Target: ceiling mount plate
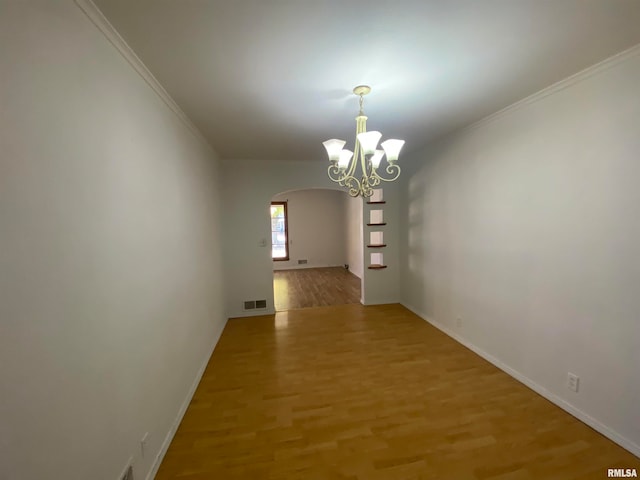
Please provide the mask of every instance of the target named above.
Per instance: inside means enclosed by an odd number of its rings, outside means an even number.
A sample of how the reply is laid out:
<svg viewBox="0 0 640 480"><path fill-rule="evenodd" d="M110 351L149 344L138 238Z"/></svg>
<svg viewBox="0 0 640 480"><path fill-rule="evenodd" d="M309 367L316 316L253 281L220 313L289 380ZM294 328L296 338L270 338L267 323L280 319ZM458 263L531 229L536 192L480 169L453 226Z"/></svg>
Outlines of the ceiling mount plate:
<svg viewBox="0 0 640 480"><path fill-rule="evenodd" d="M371 87L366 85L359 85L361 86L357 86L353 89L353 93L360 96L365 95L366 95L371 92Z"/></svg>

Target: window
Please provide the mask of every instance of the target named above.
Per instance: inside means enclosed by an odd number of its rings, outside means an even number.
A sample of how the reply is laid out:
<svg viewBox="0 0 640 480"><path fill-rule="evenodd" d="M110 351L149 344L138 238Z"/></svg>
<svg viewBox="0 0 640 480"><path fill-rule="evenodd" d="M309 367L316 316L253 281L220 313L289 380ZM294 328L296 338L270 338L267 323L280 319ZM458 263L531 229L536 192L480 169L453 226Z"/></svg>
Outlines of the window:
<svg viewBox="0 0 640 480"><path fill-rule="evenodd" d="M287 202L272 202L270 207L271 217L272 252L272 259L276 261L284 261L289 260L288 243L288 229L287 206Z"/></svg>

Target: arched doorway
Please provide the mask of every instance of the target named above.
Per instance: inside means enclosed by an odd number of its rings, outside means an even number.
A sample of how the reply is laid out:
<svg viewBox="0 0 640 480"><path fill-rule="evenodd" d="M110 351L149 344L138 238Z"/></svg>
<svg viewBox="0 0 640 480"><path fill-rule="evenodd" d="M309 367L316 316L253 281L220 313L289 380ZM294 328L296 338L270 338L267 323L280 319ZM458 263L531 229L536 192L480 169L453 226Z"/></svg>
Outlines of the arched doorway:
<svg viewBox="0 0 640 480"><path fill-rule="evenodd" d="M275 195L271 200L271 237L274 280L274 306L276 311L317 306L362 302L363 254L362 229L362 199L349 197L344 191L318 188L314 189L292 190Z"/></svg>

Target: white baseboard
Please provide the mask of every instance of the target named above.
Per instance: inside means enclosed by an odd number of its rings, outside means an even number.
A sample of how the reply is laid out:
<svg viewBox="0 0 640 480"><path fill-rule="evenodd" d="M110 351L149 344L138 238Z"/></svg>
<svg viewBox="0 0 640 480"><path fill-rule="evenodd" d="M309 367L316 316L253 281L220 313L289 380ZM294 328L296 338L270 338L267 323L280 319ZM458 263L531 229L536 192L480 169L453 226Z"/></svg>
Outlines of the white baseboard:
<svg viewBox="0 0 640 480"><path fill-rule="evenodd" d="M177 415L171 427L164 440L152 466L146 477L146 480L154 480L158 470L167 451L193 397L211 357L214 350L226 325L226 320L217 333L211 349L205 359L198 371L185 399L181 405Z"/></svg>
<svg viewBox="0 0 640 480"><path fill-rule="evenodd" d="M290 270L304 269L319 268L328 268L339 267L344 268L344 264L334 265L336 264L317 264L313 263L305 264L296 264L298 263L288 265L286 262L274 262L273 271ZM286 263L283 265L280 263Z"/></svg>
<svg viewBox="0 0 640 480"><path fill-rule="evenodd" d="M227 316L229 319L234 318L244 318L248 317L261 316L272 315L276 313L275 309L272 307L270 308L264 309L240 310L228 313Z"/></svg>
<svg viewBox="0 0 640 480"><path fill-rule="evenodd" d="M401 302L401 304L430 324L469 349L509 375L567 412L636 456L640 458L640 446L616 432L547 389L505 364L501 361L473 344L446 327L436 322L409 304Z"/></svg>

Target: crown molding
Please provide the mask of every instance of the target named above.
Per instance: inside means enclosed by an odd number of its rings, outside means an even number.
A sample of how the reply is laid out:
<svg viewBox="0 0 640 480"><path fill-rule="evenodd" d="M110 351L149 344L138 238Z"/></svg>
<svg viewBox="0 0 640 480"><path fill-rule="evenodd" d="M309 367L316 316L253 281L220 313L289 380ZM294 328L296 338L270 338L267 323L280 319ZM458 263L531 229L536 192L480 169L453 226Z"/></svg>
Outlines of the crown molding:
<svg viewBox="0 0 640 480"><path fill-rule="evenodd" d="M133 68L189 130L210 149L215 152L213 148L205 137L173 99L133 50L126 42L94 3L92 0L73 0L77 6L104 35L107 39L118 51L122 56Z"/></svg>
<svg viewBox="0 0 640 480"><path fill-rule="evenodd" d="M638 44L593 65L551 85L508 106L473 123L454 132L453 135L466 131L474 129L499 118L511 112L537 102L547 97L598 74L640 55L640 44Z"/></svg>

